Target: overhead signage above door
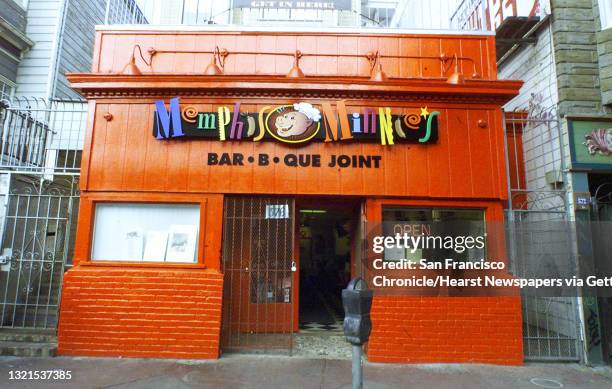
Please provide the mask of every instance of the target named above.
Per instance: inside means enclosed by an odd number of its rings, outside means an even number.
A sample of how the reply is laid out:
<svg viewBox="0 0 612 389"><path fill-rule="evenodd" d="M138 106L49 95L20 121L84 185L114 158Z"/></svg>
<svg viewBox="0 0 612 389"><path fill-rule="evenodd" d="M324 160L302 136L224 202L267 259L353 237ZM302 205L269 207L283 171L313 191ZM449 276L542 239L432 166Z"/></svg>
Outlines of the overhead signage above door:
<svg viewBox="0 0 612 389"><path fill-rule="evenodd" d="M317 105L306 102L275 106L264 106L257 112L244 112L241 108L241 103L235 103L232 110L227 106L220 106L215 110L200 113L194 106L181 107L178 96L170 100L169 109L162 100L155 103L153 134L159 140L183 138L203 138L222 141L262 141L266 140L298 145L316 141L325 142L350 141L357 142L379 142L383 145L392 145L396 143L433 143L437 141L438 131L437 111L430 112L427 107L404 109L402 114L392 114L389 107L363 108L355 112L348 109L343 101L338 101L333 105L327 101Z"/></svg>

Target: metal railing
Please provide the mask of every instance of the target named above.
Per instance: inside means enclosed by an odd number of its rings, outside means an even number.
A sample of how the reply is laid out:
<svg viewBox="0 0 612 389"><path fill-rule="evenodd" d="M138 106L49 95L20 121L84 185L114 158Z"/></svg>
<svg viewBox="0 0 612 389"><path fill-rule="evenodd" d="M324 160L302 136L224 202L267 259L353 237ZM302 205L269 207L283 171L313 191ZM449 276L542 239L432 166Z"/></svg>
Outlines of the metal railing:
<svg viewBox="0 0 612 389"><path fill-rule="evenodd" d="M57 173L76 173L80 172L81 152L83 145L86 121L87 105L83 100L49 100L37 98L14 97L16 98L0 100L0 170L18 170L23 172L52 174Z"/></svg>
<svg viewBox="0 0 612 389"><path fill-rule="evenodd" d="M489 29L487 21L486 8L486 3L482 0L462 0L450 18L451 28L459 30L487 30Z"/></svg>
<svg viewBox="0 0 612 389"><path fill-rule="evenodd" d="M228 0L177 0L169 1L147 0L106 0L105 25L136 25L141 24L164 25L188 25L192 26L205 25L258 26L277 28L281 26L326 28L333 27L364 28L392 28L434 30L485 30L485 24L481 24L477 27L459 21L459 15L464 15L467 11L464 4L478 3L479 20L484 17L484 6L480 1L464 0L456 10L452 1L446 0L403 0L349 1L350 7L346 8L346 2L334 9L300 9L283 7L269 8L257 6L245 7L245 3Z"/></svg>

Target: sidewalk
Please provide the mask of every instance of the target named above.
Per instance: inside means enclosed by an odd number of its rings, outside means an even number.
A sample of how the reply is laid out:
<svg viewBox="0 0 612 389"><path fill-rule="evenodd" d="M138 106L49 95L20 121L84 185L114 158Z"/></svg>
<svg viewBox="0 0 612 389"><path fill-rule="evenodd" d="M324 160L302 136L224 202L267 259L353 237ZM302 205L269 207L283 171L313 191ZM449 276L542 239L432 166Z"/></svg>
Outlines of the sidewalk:
<svg viewBox="0 0 612 389"><path fill-rule="evenodd" d="M119 388L124 389L241 388L282 389L339 388L350 387L350 360L330 360L282 357L235 355L224 357L217 361L192 361L104 358L26 358L0 357L0 388ZM485 365L395 365L366 363L364 374L366 382L365 389L444 388L591 388L612 388L612 369L604 367L594 369L574 364L530 364L520 367L512 367ZM68 381L12 381L8 379L10 370L45 370L50 369L70 370L73 378Z"/></svg>

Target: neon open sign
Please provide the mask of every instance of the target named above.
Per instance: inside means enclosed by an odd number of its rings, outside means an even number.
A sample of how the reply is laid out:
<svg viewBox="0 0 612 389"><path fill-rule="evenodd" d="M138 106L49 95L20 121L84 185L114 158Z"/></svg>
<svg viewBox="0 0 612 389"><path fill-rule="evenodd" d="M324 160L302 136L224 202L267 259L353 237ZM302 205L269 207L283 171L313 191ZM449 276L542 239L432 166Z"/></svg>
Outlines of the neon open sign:
<svg viewBox="0 0 612 389"><path fill-rule="evenodd" d="M241 112L241 103L235 103L231 112L229 106L219 106L214 112L200 112L190 105L181 108L178 97L170 100L169 109L162 100L155 103L156 108L154 120L153 135L160 140L186 137L215 139L221 141L251 141L274 140L289 144L303 144L313 141L333 142L340 141L375 141L385 145L392 145L396 143L432 143L438 140L438 111L429 112L428 108L424 107L401 114L392 114L390 107L365 107L356 112L348 110L344 101L337 101L334 106L328 102L323 102L318 106L305 102L276 106L264 106L257 112Z"/></svg>

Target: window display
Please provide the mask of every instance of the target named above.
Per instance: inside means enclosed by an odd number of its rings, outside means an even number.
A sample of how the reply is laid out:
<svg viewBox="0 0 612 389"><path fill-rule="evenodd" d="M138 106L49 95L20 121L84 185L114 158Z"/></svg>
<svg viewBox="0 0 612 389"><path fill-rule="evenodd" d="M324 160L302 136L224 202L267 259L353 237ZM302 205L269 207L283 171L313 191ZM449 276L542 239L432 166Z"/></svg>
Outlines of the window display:
<svg viewBox="0 0 612 389"><path fill-rule="evenodd" d="M384 207L383 212L383 226L384 234L388 236L420 236L451 239L455 245L463 242L466 237L478 237L485 236L485 211L478 209L428 208L394 207ZM453 258L463 261L476 261L485 257L486 246L480 249L473 247L469 249L450 251L439 248L421 248L407 249L399 247L385 250L384 261L397 261L401 260L418 261L422 258L444 257L452 254Z"/></svg>
<svg viewBox="0 0 612 389"><path fill-rule="evenodd" d="M95 209L95 214L92 255L92 260L128 261L133 262L160 262L193 263L197 262L198 230L200 222L200 206L193 204L149 204L127 203L98 203Z"/></svg>

